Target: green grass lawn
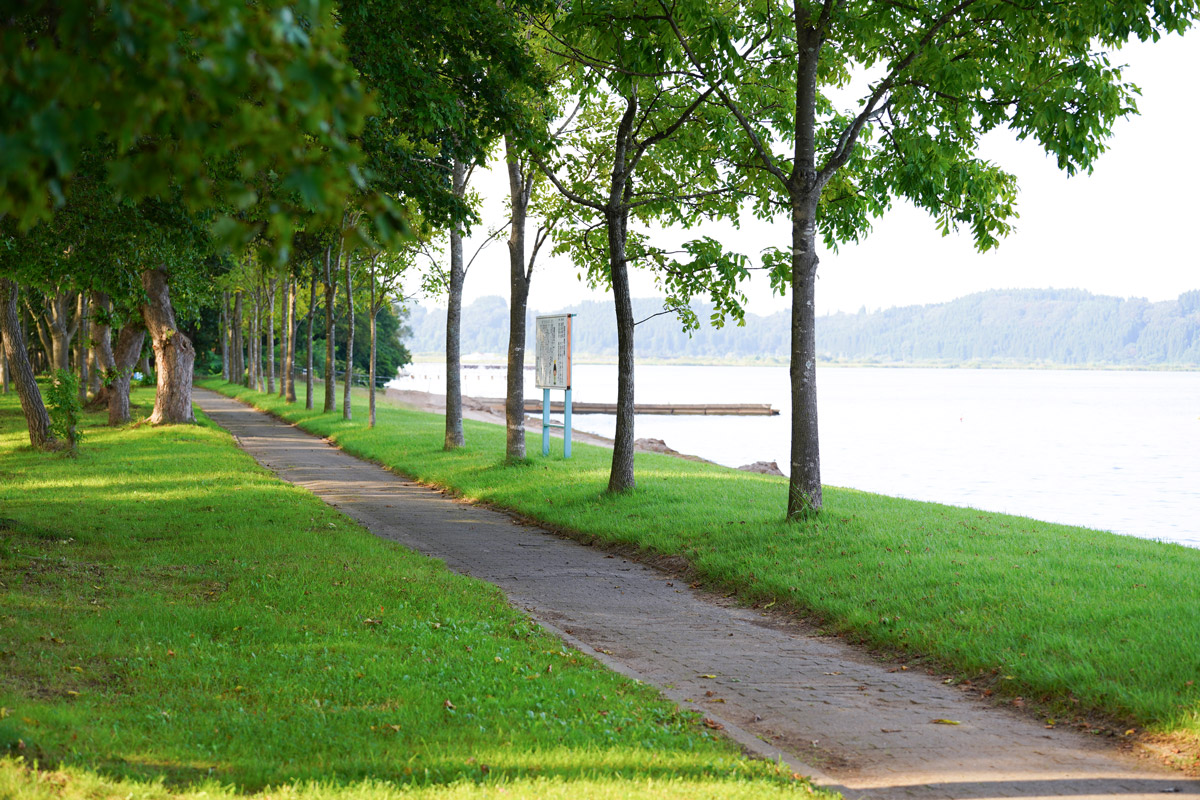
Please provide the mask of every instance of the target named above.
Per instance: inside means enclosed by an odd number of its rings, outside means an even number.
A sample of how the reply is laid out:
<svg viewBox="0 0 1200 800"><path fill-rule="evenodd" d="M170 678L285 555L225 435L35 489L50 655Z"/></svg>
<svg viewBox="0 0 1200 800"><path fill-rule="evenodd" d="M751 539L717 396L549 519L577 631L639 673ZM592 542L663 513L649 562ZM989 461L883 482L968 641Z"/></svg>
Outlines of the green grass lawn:
<svg viewBox="0 0 1200 800"><path fill-rule="evenodd" d="M236 448L231 438L202 417L200 426L105 428L94 414L77 458L31 452L15 394L0 397L0 798L209 797L467 797L769 797L807 794L809 787L774 765L750 760L649 688L618 676L541 631L487 584L450 573L441 563L380 540L306 492L279 481ZM153 390L137 390L135 414L148 412Z"/></svg>
<svg viewBox="0 0 1200 800"><path fill-rule="evenodd" d="M1200 726L1200 550L1017 517L827 487L824 510L815 521L784 523L786 480L652 454L637 455L637 490L620 498L604 495L611 452L577 443L571 460L540 456L540 440L530 437L531 460L514 466L504 463L504 430L500 426L466 422L467 448L443 453L443 417L381 405L377 428L285 404L276 398L217 381L206 385L257 405L339 443L344 449L471 498L502 506L587 540L626 547L646 555L684 557L696 580L753 604L787 609L817 620L827 629L901 657L920 658L1014 704L1036 706L1048 715L1106 723L1124 735L1126 728L1189 742L1195 757ZM361 401L356 416L366 418Z"/></svg>

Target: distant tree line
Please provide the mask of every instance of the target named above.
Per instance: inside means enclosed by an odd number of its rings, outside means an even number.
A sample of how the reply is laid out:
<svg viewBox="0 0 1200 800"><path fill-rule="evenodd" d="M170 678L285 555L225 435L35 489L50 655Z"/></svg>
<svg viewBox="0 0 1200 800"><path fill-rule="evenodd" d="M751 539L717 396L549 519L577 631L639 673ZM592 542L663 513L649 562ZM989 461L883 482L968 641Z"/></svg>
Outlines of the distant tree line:
<svg viewBox="0 0 1200 800"><path fill-rule="evenodd" d="M817 351L822 360L879 363L1042 363L1058 365L1200 366L1200 289L1163 302L1095 295L1081 290L1030 289L985 291L944 303L829 315L817 318ZM744 327L727 325L718 329L705 322L713 311L706 303L691 306L703 324L689 337L669 315L646 319L661 310L661 302L642 298L633 302L638 325L637 354L639 358L747 359L788 357L791 319L787 311L765 316L746 314ZM503 353L507 346L508 304L500 297L484 297L463 309L463 353ZM591 301L560 310L578 315L573 325L576 354L612 357L616 352L616 335L611 325L611 303ZM412 333L407 346L414 352L437 352L444 339L445 316L439 312L415 307L408 321ZM536 312L530 311L528 329Z"/></svg>

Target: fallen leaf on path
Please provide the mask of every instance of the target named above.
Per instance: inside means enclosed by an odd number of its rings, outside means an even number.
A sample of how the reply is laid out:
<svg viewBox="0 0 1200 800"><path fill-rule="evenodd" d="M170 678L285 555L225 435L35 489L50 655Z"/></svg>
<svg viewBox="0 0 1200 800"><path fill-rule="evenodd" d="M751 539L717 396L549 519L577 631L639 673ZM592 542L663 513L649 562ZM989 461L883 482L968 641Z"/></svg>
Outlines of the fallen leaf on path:
<svg viewBox="0 0 1200 800"><path fill-rule="evenodd" d="M931 721L932 724L955 725L959 725L962 723L954 720L939 718Z"/></svg>
<svg viewBox="0 0 1200 800"><path fill-rule="evenodd" d="M706 679L715 679L717 676L713 674L703 674L698 676L699 678Z"/></svg>
<svg viewBox="0 0 1200 800"><path fill-rule="evenodd" d="M713 730L723 730L724 726L720 723L710 718L705 718L704 721L705 726Z"/></svg>

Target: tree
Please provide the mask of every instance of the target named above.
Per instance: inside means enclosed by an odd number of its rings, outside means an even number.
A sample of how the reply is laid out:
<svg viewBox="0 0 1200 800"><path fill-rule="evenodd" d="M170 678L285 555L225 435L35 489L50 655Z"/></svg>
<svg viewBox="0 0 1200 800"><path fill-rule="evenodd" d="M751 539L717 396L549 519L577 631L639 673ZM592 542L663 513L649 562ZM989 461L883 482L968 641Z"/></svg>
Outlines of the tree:
<svg viewBox="0 0 1200 800"><path fill-rule="evenodd" d="M652 0L614 4L598 1L575 3L543 29L548 57L561 60L571 69L570 90L580 96L581 110L574 127L564 135L571 155L554 170L543 162L544 172L571 204L569 229L561 235L556 252L570 251L577 263L586 266L591 283L609 286L614 294L618 347L618 384L616 429L608 492L618 493L634 489L634 326L628 269L639 261L656 267L670 309L679 313L687 327L696 326L687 303L692 295L708 290L722 311L740 318L742 297L735 286L747 274L742 257L727 253L712 239L697 240L684 247L689 260L684 264L649 243L649 235L630 226L653 221L690 227L705 218L736 216L739 196L709 139L709 130L722 124L720 109L707 103L713 91L699 84Z"/></svg>
<svg viewBox="0 0 1200 800"><path fill-rule="evenodd" d="M656 0L660 16L669 22L689 65L733 116L742 135L736 159L748 165L760 214L786 213L790 221L790 246L767 254L777 286L792 289L791 360L792 438L787 516L794 519L819 511L822 504L816 397L815 298L818 232L829 249L867 234L871 219L885 213L895 198L904 198L932 214L943 232L966 226L982 251L997 245L1015 217L1015 177L977 155L981 136L1005 126L1019 138L1034 137L1067 173L1091 169L1116 119L1135 112L1133 88L1105 52L1134 37L1145 40L1189 28L1199 12L1195 0L1153 2L1093 0L1065 5L1041 2L1015 4L997 0L950 0L928 4L818 2L767 0L724 8L730 15L708 14L706 24L721 36L697 36L687 30L683 17L668 0ZM834 94L860 98L848 109L839 107Z"/></svg>
<svg viewBox="0 0 1200 800"><path fill-rule="evenodd" d="M447 377L445 448L463 446L459 344L462 286L467 267L463 262L461 235L476 218L465 191L471 167L482 163L493 143L505 133L524 129L527 108L518 98L543 91L542 75L523 35L523 16L549 4L539 0L497 3L492 0L441 0L419 4L391 2L387 0L341 0L341 15L350 56L364 83L374 91L382 113L372 117L362 136L371 184L418 206L427 224L450 228L449 266L446 283L449 294L446 343Z"/></svg>
<svg viewBox="0 0 1200 800"><path fill-rule="evenodd" d="M465 280L469 264L464 264L463 251L463 228L456 222L451 225L449 232L449 260L446 273L448 293L445 354L446 358L446 390L444 450L452 450L464 446L461 385L461 354L460 350L462 297ZM470 175L466 163L456 160L453 165L452 178L452 190L455 198L462 200L466 195Z"/></svg>
<svg viewBox="0 0 1200 800"><path fill-rule="evenodd" d="M336 364L334 356L335 340L334 329L335 302L337 290L337 272L342 259L343 239L339 247L335 263L331 261L333 254L332 245L326 248L324 260L325 339L326 343L326 353L324 369L325 393L323 411L328 412L336 410Z"/></svg>
<svg viewBox="0 0 1200 800"><path fill-rule="evenodd" d="M273 172L283 190L264 222L285 245L295 218L315 211L335 215L342 199L363 186L350 136L361 127L371 106L348 66L330 0L247 3L236 0L115 0L97 5L34 0L6 10L0 41L5 60L0 87L0 107L12 110L0 123L6 154L0 165L0 214L13 216L23 231L46 219L69 197L85 154L104 142L108 179L123 198L174 197L191 211L212 208L215 193L233 201L219 213L218 228L228 233L255 229L240 222L235 211L253 203L262 188L261 177ZM387 228L391 205L384 198L375 198L379 222Z"/></svg>
<svg viewBox="0 0 1200 800"><path fill-rule="evenodd" d="M51 448L56 445L56 440L51 430L49 417L30 365L19 322L17 305L18 285L6 276L0 279L0 331L3 341L4 355L11 370L23 412L26 418L31 445L36 449Z"/></svg>
<svg viewBox="0 0 1200 800"><path fill-rule="evenodd" d="M390 345L389 351L400 351L395 355L388 351L384 371L394 377L398 368L407 361L407 352L399 342L399 323L394 314L385 315L384 320L390 324L380 326L380 312L390 308L401 288L400 283L405 271L411 266L413 254L412 248L393 253L374 254L369 261L370 291L368 313L369 320L370 350L368 376L369 406L369 427L374 427L376 422L376 392L380 331L381 326L384 340Z"/></svg>
<svg viewBox="0 0 1200 800"><path fill-rule="evenodd" d="M510 232L508 243L510 270L510 292L505 413L506 421L506 459L521 460L526 458L524 394L524 370L528 297L537 256L549 237L558 219L550 217L534 234L532 246L526 257L526 229L529 210L541 174L529 156L511 134L505 137L506 166L509 180Z"/></svg>
<svg viewBox="0 0 1200 800"><path fill-rule="evenodd" d="M92 304L95 311L98 364L104 371L105 396L107 405L109 426L127 424L131 419L130 392L133 369L141 355L146 331L142 316L136 308L116 308L107 293L93 290ZM114 325L118 326L115 348L112 342L112 330Z"/></svg>

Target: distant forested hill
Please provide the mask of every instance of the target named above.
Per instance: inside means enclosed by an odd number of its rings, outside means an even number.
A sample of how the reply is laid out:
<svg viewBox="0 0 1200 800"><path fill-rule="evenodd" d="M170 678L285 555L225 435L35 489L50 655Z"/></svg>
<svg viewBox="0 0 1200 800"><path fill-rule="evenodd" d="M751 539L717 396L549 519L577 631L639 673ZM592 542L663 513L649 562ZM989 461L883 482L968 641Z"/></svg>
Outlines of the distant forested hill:
<svg viewBox="0 0 1200 800"><path fill-rule="evenodd" d="M1156 302L1094 295L1080 290L995 290L971 295L946 303L820 317L817 321L817 353L826 360L887 363L1039 363L1067 365L1200 366L1200 291L1187 292L1174 301ZM789 313L781 312L768 316L747 315L744 328L729 324L717 330L706 323L690 339L673 316L656 317L638 326L635 340L639 358L747 359L788 356ZM487 297L468 306L463 313L462 353L504 353L507 340L507 302L500 297ZM616 356L616 338L611 303L587 302L554 313L575 313L575 350L578 355ZM407 345L414 353L437 353L444 349L445 312L414 308L408 321L413 333ZM657 300L634 300L635 316L643 320L662 309ZM698 304L695 309L701 321L707 321L712 309Z"/></svg>

